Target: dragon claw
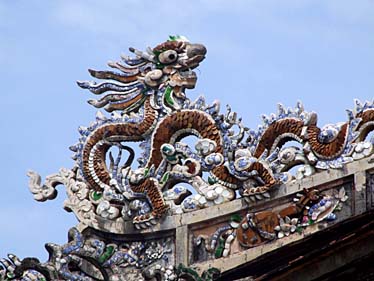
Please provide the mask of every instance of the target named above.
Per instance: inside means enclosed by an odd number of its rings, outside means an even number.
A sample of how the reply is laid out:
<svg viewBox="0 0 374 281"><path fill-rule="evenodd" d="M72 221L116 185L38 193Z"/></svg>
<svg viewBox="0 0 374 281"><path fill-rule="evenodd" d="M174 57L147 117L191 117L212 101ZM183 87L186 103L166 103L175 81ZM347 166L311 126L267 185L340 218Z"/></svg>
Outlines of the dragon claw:
<svg viewBox="0 0 374 281"><path fill-rule="evenodd" d="M148 214L137 216L133 219L133 223L136 229L144 229L150 227L157 224L157 218L151 213Z"/></svg>
<svg viewBox="0 0 374 281"><path fill-rule="evenodd" d="M150 213L145 214L134 217L133 222L134 226L138 229L151 227L152 226L157 224L158 219L160 219L161 218L163 214L165 214L170 207L168 205L163 206L160 210L156 211L155 210Z"/></svg>

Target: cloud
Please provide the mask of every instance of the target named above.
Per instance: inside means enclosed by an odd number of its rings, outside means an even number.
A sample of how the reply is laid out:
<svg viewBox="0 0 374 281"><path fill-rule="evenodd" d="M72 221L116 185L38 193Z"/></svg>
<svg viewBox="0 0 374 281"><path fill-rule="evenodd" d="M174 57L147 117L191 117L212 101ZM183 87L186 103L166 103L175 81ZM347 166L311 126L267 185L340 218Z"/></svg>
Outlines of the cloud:
<svg viewBox="0 0 374 281"><path fill-rule="evenodd" d="M237 29L243 29L243 34L246 28L257 28L265 31L276 32L289 36L305 37L312 36L314 32L321 33L328 36L332 32L347 32L346 27L374 23L374 4L369 0L358 2L336 0L332 1L293 0L281 1L270 0L266 1L260 0L253 0L249 1L241 0L226 1L222 0L202 0L183 2L162 0L158 1L138 1L134 0L109 2L97 0L88 1L65 0L57 3L52 12L52 18L61 24L91 32L104 36L124 36L130 38L143 37L152 42L158 42L166 31L175 32L179 30L193 30L197 33L206 30L206 26L213 24L220 26L225 24L230 25L234 21L238 21ZM336 22L342 25L333 26Z"/></svg>
<svg viewBox="0 0 374 281"><path fill-rule="evenodd" d="M335 0L331 1L326 1L326 9L330 17L338 21L342 22L346 24L357 25L369 25L374 26L374 1L368 0L363 0L359 2L355 2L347 0Z"/></svg>
<svg viewBox="0 0 374 281"><path fill-rule="evenodd" d="M0 65L5 65L5 63L7 51L5 48L6 44L4 43L7 41L4 35L2 35L5 32L1 32L2 28L4 28L7 21L7 14L6 10L5 3L0 1L0 42L1 42L0 47Z"/></svg>
<svg viewBox="0 0 374 281"><path fill-rule="evenodd" d="M0 26L5 25L3 24L7 21L3 19L6 19L6 10L5 3L0 1L0 17L2 20L0 22Z"/></svg>
<svg viewBox="0 0 374 281"><path fill-rule="evenodd" d="M111 1L110 3L96 0L92 1L87 5L88 2L67 0L68 1L60 1L52 13L52 18L63 24L68 26L103 35L128 36L139 37L140 33L149 38L158 31L164 30L169 25L171 30L175 24L177 29L181 23L188 22L187 20L194 12L189 8L180 9L178 2L154 1Z"/></svg>

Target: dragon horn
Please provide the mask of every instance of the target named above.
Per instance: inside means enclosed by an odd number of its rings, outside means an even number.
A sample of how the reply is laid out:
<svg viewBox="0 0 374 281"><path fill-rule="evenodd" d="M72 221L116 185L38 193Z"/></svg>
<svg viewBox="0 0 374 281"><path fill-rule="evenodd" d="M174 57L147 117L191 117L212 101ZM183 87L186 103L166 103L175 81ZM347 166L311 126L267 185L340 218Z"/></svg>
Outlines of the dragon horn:
<svg viewBox="0 0 374 281"><path fill-rule="evenodd" d="M155 60L155 56L146 52L140 51L132 47L129 48L130 52L131 52L137 55L138 56L143 58L149 61L156 62Z"/></svg>

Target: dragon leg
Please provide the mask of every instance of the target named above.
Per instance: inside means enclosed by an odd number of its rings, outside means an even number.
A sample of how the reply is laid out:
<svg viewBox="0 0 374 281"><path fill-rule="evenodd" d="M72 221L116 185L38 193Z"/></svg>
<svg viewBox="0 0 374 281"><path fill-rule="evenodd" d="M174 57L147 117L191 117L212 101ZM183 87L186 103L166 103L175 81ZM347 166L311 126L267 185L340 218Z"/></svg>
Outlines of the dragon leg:
<svg viewBox="0 0 374 281"><path fill-rule="evenodd" d="M151 213L143 215L137 216L134 219L134 223L141 223L155 218L159 218L170 208L165 202L162 194L158 186L157 180L153 178L148 178L142 183L138 185L131 185L132 191L139 193L146 193L151 203L153 209Z"/></svg>
<svg viewBox="0 0 374 281"><path fill-rule="evenodd" d="M246 196L254 195L255 194L267 192L268 190L279 183L274 177L270 171L261 163L259 162L254 162L248 169L249 172L254 170L257 171L259 179L264 183L262 186L254 187L244 190L243 195Z"/></svg>

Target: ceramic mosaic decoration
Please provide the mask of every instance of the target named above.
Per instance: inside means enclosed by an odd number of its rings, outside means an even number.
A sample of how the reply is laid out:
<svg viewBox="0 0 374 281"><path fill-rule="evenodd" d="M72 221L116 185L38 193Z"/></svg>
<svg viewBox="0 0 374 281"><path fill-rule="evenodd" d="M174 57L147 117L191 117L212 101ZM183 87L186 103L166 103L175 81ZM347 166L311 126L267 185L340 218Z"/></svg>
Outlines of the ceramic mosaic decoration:
<svg viewBox="0 0 374 281"><path fill-rule="evenodd" d="M139 233L156 233L162 230L165 218L177 216L240 199L250 207L253 203L270 199L279 186L294 180L299 180L328 169L341 169L346 164L373 155L373 141L366 138L374 128L374 103L355 101L354 110L348 110L348 121L318 127L316 113L307 111L300 102L292 109L279 104L277 113L262 117L264 122L256 129L249 129L228 105L223 113L218 102L208 104L203 96L192 102L186 95L186 90L194 88L198 78L193 70L205 59L207 51L204 45L192 43L182 36L171 36L169 40L145 51L130 48L133 57L122 57L121 61L107 63L112 70L89 70L95 81L78 81L78 85L98 97L90 100L89 104L99 109L93 122L86 127L79 127L79 141L70 147L75 163L71 169L62 168L58 173L48 176L43 184L37 172L29 171L30 189L36 201L53 200L57 195L56 186L60 184L65 186L68 197L64 204L65 209L74 213L81 224L69 230L69 241L66 245L46 244L50 259L44 263L34 258L19 259L14 254L0 261L0 279L8 280L212 280L219 275L219 270L212 268L202 273L176 262L176 238L172 232L142 237ZM194 236L194 246L213 258L229 257L232 243L237 243L246 250L299 232L313 224L336 219L336 212L347 199L345 188L340 188L327 192L322 192L311 189L295 194L293 201L276 210L233 214L228 221L211 232ZM195 136L197 141L191 144L183 140L189 136ZM296 146L284 145L291 140L300 143ZM296 166L296 173L289 173Z"/></svg>

